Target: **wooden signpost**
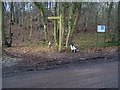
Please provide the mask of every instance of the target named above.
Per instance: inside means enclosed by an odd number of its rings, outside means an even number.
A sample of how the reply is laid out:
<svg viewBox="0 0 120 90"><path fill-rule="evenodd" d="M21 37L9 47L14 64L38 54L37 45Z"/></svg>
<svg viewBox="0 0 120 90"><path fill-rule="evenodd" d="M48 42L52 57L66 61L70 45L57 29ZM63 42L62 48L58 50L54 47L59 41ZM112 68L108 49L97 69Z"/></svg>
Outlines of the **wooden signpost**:
<svg viewBox="0 0 120 90"><path fill-rule="evenodd" d="M51 19L55 20L59 20L59 27L60 25L59 30L59 53L61 51L62 45L62 19L61 14L60 16L54 17L48 17L48 19L53 20Z"/></svg>
<svg viewBox="0 0 120 90"><path fill-rule="evenodd" d="M104 41L104 47L105 45L106 34L105 36L106 32L106 26L104 25L97 25L97 47L98 45L98 43L99 39L98 41L99 37L98 39L99 35L98 34L102 34L103 35L104 33L104 36L100 36L104 38L103 43Z"/></svg>

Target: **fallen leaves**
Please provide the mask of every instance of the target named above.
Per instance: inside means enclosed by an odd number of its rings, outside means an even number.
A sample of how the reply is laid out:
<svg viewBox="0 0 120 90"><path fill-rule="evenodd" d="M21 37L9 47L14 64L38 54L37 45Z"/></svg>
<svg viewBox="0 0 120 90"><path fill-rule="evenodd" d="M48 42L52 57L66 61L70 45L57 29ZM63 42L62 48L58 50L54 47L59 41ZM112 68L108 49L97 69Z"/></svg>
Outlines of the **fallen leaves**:
<svg viewBox="0 0 120 90"><path fill-rule="evenodd" d="M105 55L105 60L109 59L107 57L108 55L111 56L114 54L116 54L117 48L99 48L99 49L97 48L85 50L81 50L80 52L74 53L69 52L65 53L67 52L60 53L55 51L51 51L47 50L46 52L45 48L43 49L39 48L35 47L37 48L25 47L14 47L12 48L7 48L3 50L3 54L5 53L11 57L16 59L12 60L14 59L8 59L10 58L6 59L9 61L4 61L2 62L9 64L14 62L12 61L16 60L17 63L15 67L14 65L13 68L7 68L7 72L11 72L15 71L19 72L19 70L26 71L41 70L48 69L58 66L65 64L66 64L77 61L83 62L81 61L88 60L90 58L100 57L104 57ZM17 59L20 58L21 60Z"/></svg>

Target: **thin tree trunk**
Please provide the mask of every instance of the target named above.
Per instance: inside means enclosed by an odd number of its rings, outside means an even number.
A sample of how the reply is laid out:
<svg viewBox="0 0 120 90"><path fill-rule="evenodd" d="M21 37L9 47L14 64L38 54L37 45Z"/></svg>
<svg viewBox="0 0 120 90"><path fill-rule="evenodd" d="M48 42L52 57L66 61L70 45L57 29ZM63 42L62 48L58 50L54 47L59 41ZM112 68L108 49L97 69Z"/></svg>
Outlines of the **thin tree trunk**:
<svg viewBox="0 0 120 90"><path fill-rule="evenodd" d="M39 12L38 19L38 24L39 22L38 27L40 32L40 25L39 25L41 21L40 17L41 17Z"/></svg>
<svg viewBox="0 0 120 90"><path fill-rule="evenodd" d="M45 15L44 6L43 8L41 1L40 3L36 2L33 3L38 7L38 8L40 11L42 18L42 20L44 28L45 38L48 43L49 39L47 30L47 26L46 21L47 21Z"/></svg>
<svg viewBox="0 0 120 90"><path fill-rule="evenodd" d="M30 38L32 35L32 30L33 32L32 25L32 8L30 11ZM31 9L31 6L30 7Z"/></svg>
<svg viewBox="0 0 120 90"><path fill-rule="evenodd" d="M5 11L5 7L3 2L0 3L3 5L0 5L2 10L1 13L2 14L0 18L2 19L1 23L0 23L2 26L1 25L2 35L2 39L1 37L3 46L6 45L7 39L6 38L6 34L4 28L4 21Z"/></svg>
<svg viewBox="0 0 120 90"><path fill-rule="evenodd" d="M66 47L68 47L68 44L72 41L73 35L76 29L76 27L80 17L80 13L82 4L80 2L78 3L74 4L78 6L77 9L77 15L74 22L73 23L73 24L74 25L70 24L70 21L72 24L72 20L70 18L69 23L70 26L69 25L69 30L66 41ZM74 14L71 10L71 14L72 13L70 17L73 16ZM72 17L72 18L73 18L74 17ZM71 27L73 28L70 28Z"/></svg>
<svg viewBox="0 0 120 90"><path fill-rule="evenodd" d="M110 27L110 21L111 11L113 6L113 2L111 2L109 6L108 13L108 17L107 28L109 39L111 38L111 34Z"/></svg>
<svg viewBox="0 0 120 90"><path fill-rule="evenodd" d="M15 7L15 12L14 10L15 16L15 23L19 23L19 3L17 2L14 3Z"/></svg>
<svg viewBox="0 0 120 90"><path fill-rule="evenodd" d="M25 6L26 2L23 2L22 5L22 40L24 43L25 39L25 35L24 31L26 28L26 24L27 26L26 21L27 16L26 18Z"/></svg>
<svg viewBox="0 0 120 90"><path fill-rule="evenodd" d="M68 27L68 33L66 39L66 48L68 48L69 41L71 30L72 24L71 26L72 20L72 13L73 5L71 3L69 6L69 14Z"/></svg>
<svg viewBox="0 0 120 90"><path fill-rule="evenodd" d="M3 15L2 16L3 11L2 13L3 8L2 5L3 7L1 0L0 2L0 48L1 52L0 50L0 56L2 56L1 51L2 53L2 35L3 23L3 19L2 21Z"/></svg>
<svg viewBox="0 0 120 90"><path fill-rule="evenodd" d="M81 11L80 13L82 4L80 2L76 4L78 4L77 13L77 15L75 19L71 33L71 39L69 40L72 40L74 32L75 32L77 24L80 18L80 15Z"/></svg>
<svg viewBox="0 0 120 90"><path fill-rule="evenodd" d="M64 37L65 25L65 7L66 3L63 3L62 8L62 46L64 46Z"/></svg>
<svg viewBox="0 0 120 90"><path fill-rule="evenodd" d="M69 17L70 19L68 23L68 33L66 39L66 48L68 48L69 40L70 35L71 31L71 20L70 22L71 18L72 17Z"/></svg>
<svg viewBox="0 0 120 90"><path fill-rule="evenodd" d="M19 19L18 17L19 22L18 31L19 29L19 34L18 35L22 34L20 33L21 29L20 30L21 24L21 14L20 3L18 3L18 7L19 7L18 11Z"/></svg>
<svg viewBox="0 0 120 90"><path fill-rule="evenodd" d="M57 20L54 20L54 35L55 47L58 46L57 37ZM57 2L55 2L54 13L55 16L57 16Z"/></svg>
<svg viewBox="0 0 120 90"><path fill-rule="evenodd" d="M118 3L118 42L120 42L120 0Z"/></svg>
<svg viewBox="0 0 120 90"><path fill-rule="evenodd" d="M10 13L10 21L9 34L9 40L7 44L8 47L11 47L12 43L12 34L11 30L13 21L13 12L14 14L13 10L14 6L13 8L13 2L11 2Z"/></svg>
<svg viewBox="0 0 120 90"><path fill-rule="evenodd" d="M9 31L10 37L10 44L12 44L12 39L11 30L12 26L11 28L12 24L13 21L12 21L14 10L13 2L11 2L11 13L10 17L11 15L10 27L10 33Z"/></svg>

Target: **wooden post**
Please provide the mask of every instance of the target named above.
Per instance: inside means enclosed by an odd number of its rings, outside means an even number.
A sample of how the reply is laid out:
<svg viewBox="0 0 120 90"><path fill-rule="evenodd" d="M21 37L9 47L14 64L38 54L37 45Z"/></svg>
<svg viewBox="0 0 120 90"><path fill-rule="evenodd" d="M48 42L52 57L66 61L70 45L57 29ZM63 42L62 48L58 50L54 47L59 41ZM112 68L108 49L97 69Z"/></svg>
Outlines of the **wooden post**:
<svg viewBox="0 0 120 90"><path fill-rule="evenodd" d="M61 52L62 46L62 16L60 14L60 17L48 17L48 19L60 20L59 21L59 27L60 25L59 30L59 52Z"/></svg>
<svg viewBox="0 0 120 90"><path fill-rule="evenodd" d="M60 19L60 17L48 17L48 19Z"/></svg>
<svg viewBox="0 0 120 90"><path fill-rule="evenodd" d="M60 21L58 22L60 22L59 35L59 52L61 52L62 44L62 18L60 14Z"/></svg>

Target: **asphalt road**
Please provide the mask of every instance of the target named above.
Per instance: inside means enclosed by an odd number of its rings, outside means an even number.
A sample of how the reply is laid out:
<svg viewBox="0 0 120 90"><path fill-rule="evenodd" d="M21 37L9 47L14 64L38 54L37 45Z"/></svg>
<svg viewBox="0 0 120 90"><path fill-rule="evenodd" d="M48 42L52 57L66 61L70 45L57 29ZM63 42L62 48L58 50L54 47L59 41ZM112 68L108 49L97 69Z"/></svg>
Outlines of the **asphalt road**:
<svg viewBox="0 0 120 90"><path fill-rule="evenodd" d="M101 59L97 59L99 60L95 60L81 61L71 64L67 65L62 68L48 70L42 71L36 71L26 72L26 73L13 76L3 76L3 88L117 88L118 86L118 61L114 59L107 60Z"/></svg>

